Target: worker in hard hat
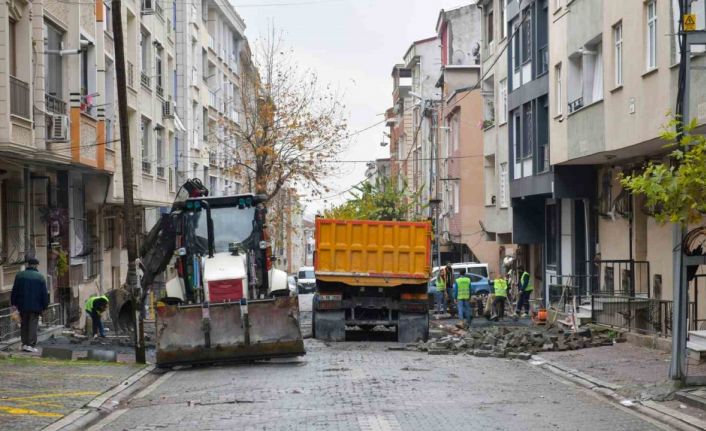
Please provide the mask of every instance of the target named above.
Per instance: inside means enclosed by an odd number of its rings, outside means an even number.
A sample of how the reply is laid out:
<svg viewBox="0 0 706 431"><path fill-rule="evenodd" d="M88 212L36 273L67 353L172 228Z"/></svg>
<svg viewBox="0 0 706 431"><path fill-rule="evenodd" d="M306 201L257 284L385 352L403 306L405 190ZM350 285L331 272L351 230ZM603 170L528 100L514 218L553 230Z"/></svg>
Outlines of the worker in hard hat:
<svg viewBox="0 0 706 431"><path fill-rule="evenodd" d="M107 296L103 295L99 296L93 296L88 299L85 304L85 310L92 321L92 329L93 337L95 338L99 336L104 339L105 335L105 330L101 318L101 314L107 309L109 301Z"/></svg>
<svg viewBox="0 0 706 431"><path fill-rule="evenodd" d="M519 298L517 303L516 314L522 313L522 317L527 317L528 315L530 306L529 301L531 295L533 291L533 287L530 275L523 267L518 268L518 272L520 275L519 285L518 288Z"/></svg>

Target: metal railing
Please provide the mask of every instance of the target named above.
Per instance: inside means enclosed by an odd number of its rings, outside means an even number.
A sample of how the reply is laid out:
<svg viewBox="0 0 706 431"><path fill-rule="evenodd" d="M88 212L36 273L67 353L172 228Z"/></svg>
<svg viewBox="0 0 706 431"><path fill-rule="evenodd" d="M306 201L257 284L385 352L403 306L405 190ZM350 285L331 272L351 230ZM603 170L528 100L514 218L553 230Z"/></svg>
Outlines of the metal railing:
<svg viewBox="0 0 706 431"><path fill-rule="evenodd" d="M572 113L582 108L584 105L583 97L580 97L568 103L569 113Z"/></svg>
<svg viewBox="0 0 706 431"><path fill-rule="evenodd" d="M11 308L6 308L0 309L0 343L11 339L20 337L20 323L12 319L12 313L13 309ZM58 325L63 325L64 323L63 307L59 303L49 304L49 307L42 313L42 317L40 323L40 329Z"/></svg>
<svg viewBox="0 0 706 431"><path fill-rule="evenodd" d="M10 106L11 114L30 119L30 97L29 84L20 80L13 76L10 76Z"/></svg>
<svg viewBox="0 0 706 431"><path fill-rule="evenodd" d="M621 260L593 260L582 263L588 272L588 284L584 287L586 292L590 294L614 294L631 296L652 297L650 265L649 261Z"/></svg>
<svg viewBox="0 0 706 431"><path fill-rule="evenodd" d="M672 336L672 315L673 301L644 298L637 298L633 296L594 294L591 301L592 319L595 323L645 334L655 334L664 337ZM696 306L694 302L689 302L687 310L688 331L697 329L696 314Z"/></svg>
<svg viewBox="0 0 706 431"><path fill-rule="evenodd" d="M147 88L148 89L150 89L151 83L151 78L145 71L141 71L141 84Z"/></svg>
<svg viewBox="0 0 706 431"><path fill-rule="evenodd" d="M51 94L45 93L45 97L46 111L56 114L66 115L67 111L67 103L61 99Z"/></svg>
<svg viewBox="0 0 706 431"><path fill-rule="evenodd" d="M164 97L164 88L159 85L157 85L156 88L156 92L159 97L162 98Z"/></svg>

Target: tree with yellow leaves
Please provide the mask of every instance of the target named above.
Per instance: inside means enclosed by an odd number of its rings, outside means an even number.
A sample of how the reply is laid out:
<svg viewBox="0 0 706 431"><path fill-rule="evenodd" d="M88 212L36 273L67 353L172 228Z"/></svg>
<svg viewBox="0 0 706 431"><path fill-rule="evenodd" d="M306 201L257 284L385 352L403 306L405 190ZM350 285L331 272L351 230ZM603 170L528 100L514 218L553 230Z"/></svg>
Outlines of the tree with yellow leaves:
<svg viewBox="0 0 706 431"><path fill-rule="evenodd" d="M295 60L294 53L283 49L282 39L272 30L265 41L258 45L251 64L245 64L241 73L241 95L238 108L241 116L239 129L227 131L227 141L237 140L238 146L225 146L237 151L236 162L231 169L236 173L248 178L255 193L267 195L270 200L285 186L308 186L315 196L328 191L325 180L332 172L332 160L341 152L347 129L343 106L338 93L329 85L323 87L314 71L302 69Z"/></svg>

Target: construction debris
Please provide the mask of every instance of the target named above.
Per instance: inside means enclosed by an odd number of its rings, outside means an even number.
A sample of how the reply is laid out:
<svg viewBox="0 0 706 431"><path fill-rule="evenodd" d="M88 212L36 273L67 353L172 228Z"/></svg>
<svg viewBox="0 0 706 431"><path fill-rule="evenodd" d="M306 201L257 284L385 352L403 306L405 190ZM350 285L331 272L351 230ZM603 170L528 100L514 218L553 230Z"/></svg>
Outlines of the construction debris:
<svg viewBox="0 0 706 431"><path fill-rule="evenodd" d="M589 328L583 329L575 333L558 328L540 328L493 326L485 328L473 329L461 336L456 333L427 341L407 345L407 350L414 350L434 355L466 354L481 357L490 357L529 360L532 355L540 352L574 350L585 348L612 345L614 341L606 332L592 332Z"/></svg>

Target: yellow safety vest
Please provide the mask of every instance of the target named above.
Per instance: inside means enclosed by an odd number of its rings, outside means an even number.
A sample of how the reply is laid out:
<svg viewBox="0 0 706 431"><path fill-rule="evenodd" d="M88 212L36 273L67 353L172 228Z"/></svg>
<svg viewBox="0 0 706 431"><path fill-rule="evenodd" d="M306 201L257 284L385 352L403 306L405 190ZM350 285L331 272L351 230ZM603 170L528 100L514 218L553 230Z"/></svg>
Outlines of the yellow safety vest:
<svg viewBox="0 0 706 431"><path fill-rule="evenodd" d="M494 281L494 292L496 297L507 297L507 291L508 287L507 282L504 278L496 278Z"/></svg>
<svg viewBox="0 0 706 431"><path fill-rule="evenodd" d="M440 273L437 277L436 282L436 288L437 292L441 292L445 291L446 284L444 279L442 277Z"/></svg>
<svg viewBox="0 0 706 431"><path fill-rule="evenodd" d="M521 278L521 282L523 283L527 283L525 288L524 291L527 292L532 292L533 290L533 286L530 278L530 274L526 271L522 274Z"/></svg>
<svg viewBox="0 0 706 431"><path fill-rule="evenodd" d="M109 301L107 296L103 295L104 296L95 296L88 298L88 299L85 304L85 312L89 312L93 311L94 301L100 298L101 298L105 300L107 305Z"/></svg>
<svg viewBox="0 0 706 431"><path fill-rule="evenodd" d="M457 300L466 300L470 299L470 291L471 281L467 276L462 276L456 279L457 289Z"/></svg>

